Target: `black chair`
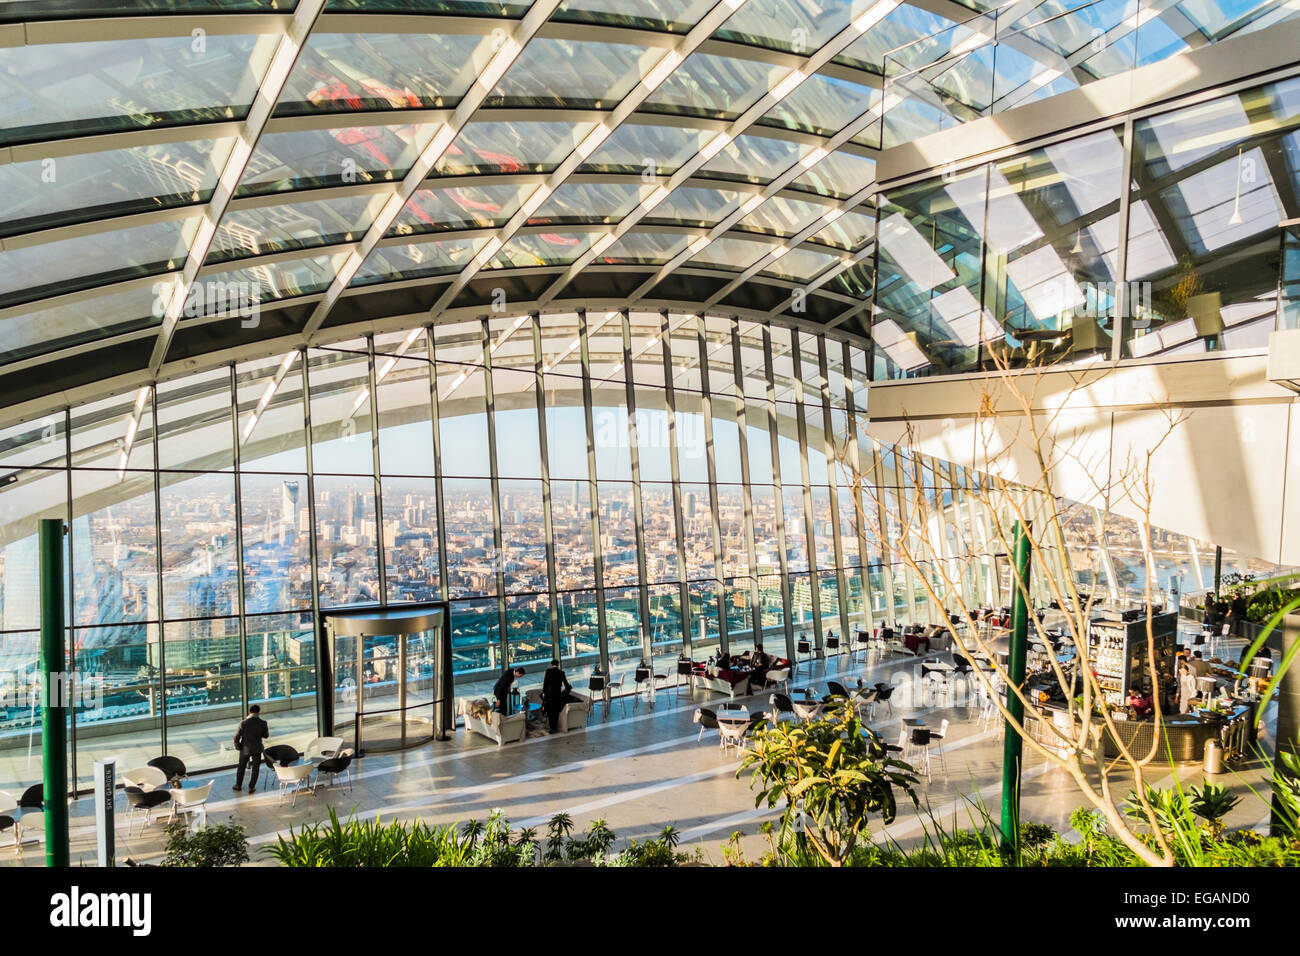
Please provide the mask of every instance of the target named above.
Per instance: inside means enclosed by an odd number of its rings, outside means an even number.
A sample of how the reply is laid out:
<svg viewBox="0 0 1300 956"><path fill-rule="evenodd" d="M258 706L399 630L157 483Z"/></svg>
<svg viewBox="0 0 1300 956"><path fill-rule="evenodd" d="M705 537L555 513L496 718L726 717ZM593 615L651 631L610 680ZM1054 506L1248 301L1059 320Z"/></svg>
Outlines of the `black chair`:
<svg viewBox="0 0 1300 956"><path fill-rule="evenodd" d="M346 776L350 793L352 789L352 783L349 768L354 756L353 750L344 749L335 756L322 761L316 768L317 775L325 774L329 779L330 786L340 776Z"/></svg>
<svg viewBox="0 0 1300 956"><path fill-rule="evenodd" d="M832 697L841 697L848 698L850 695L847 689L842 683L835 681L828 681L827 685L829 693Z"/></svg>
<svg viewBox="0 0 1300 956"><path fill-rule="evenodd" d="M718 724L716 712L707 708L698 708L695 713L693 718L694 722L700 724L701 729L697 739L697 744L702 738L703 734L706 729L718 730Z"/></svg>
<svg viewBox="0 0 1300 956"><path fill-rule="evenodd" d="M0 814L0 834L12 830L14 835L14 841L13 846L21 851L21 845L18 832L17 817L6 814Z"/></svg>
<svg viewBox="0 0 1300 956"><path fill-rule="evenodd" d="M840 638L833 634L828 634L825 638L825 650L829 653L834 652L838 652L840 645Z"/></svg>
<svg viewBox="0 0 1300 956"><path fill-rule="evenodd" d="M136 787L126 787L125 791L128 804L128 836L130 836L132 821L137 812L142 813L144 818L143 826L148 824L151 811L171 802L171 794L169 790L160 789L146 792Z"/></svg>
<svg viewBox="0 0 1300 956"><path fill-rule="evenodd" d="M588 681L588 688L592 702L592 709L603 700L606 687L606 676L602 673L593 672Z"/></svg>
<svg viewBox="0 0 1300 956"><path fill-rule="evenodd" d="M39 783L31 786L25 790L19 800L18 806L20 810L43 810L43 784Z"/></svg>
<svg viewBox="0 0 1300 956"><path fill-rule="evenodd" d="M185 764L180 759L168 755L164 755L149 761L147 765L163 772L172 783L176 783L187 775Z"/></svg>
<svg viewBox="0 0 1300 956"><path fill-rule="evenodd" d="M877 689L878 692L875 701L872 702L872 710L874 713L875 705L882 702L888 709L890 716L893 716L892 703L890 699L895 689L893 686L885 686L878 684Z"/></svg>
<svg viewBox="0 0 1300 956"><path fill-rule="evenodd" d="M913 766L929 780L930 776L929 746L932 738L931 731L923 727L914 727L911 731L908 747L905 753L904 760L909 763L908 755L914 753L920 756L919 765L913 762ZM913 755L912 760L917 759Z"/></svg>
<svg viewBox="0 0 1300 956"><path fill-rule="evenodd" d="M637 667L634 672L634 678L635 692L639 701L639 699L643 684L649 684L652 679L652 671L647 667Z"/></svg>
<svg viewBox="0 0 1300 956"><path fill-rule="evenodd" d="M783 693L775 693L770 696L769 701L775 709L775 717L779 720L781 713L789 713L793 715L794 711L793 704L789 696Z"/></svg>

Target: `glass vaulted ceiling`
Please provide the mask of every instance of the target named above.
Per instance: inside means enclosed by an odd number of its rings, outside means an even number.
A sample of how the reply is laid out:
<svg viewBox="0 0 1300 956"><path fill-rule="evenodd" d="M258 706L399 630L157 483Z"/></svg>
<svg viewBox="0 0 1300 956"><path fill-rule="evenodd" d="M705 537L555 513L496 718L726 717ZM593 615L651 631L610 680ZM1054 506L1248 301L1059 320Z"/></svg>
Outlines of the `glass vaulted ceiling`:
<svg viewBox="0 0 1300 956"><path fill-rule="evenodd" d="M223 315L232 301L305 306L277 335L316 331L347 285L369 296L387 283L467 284L478 273L547 273L558 297L596 273L641 269L627 281L644 295L679 267L692 277L675 297L720 298L743 279L771 285L774 304L799 285L828 279L870 256L874 211L868 201L879 129L881 60L861 53L879 23L891 33L869 49L900 43L895 0L540 0L531 4L469 0L155 0L10 0L0 3L0 22L25 25L0 40L0 376L125 342L155 370L178 357L177 339ZM201 347L210 351L257 334L244 323L213 327ZM871 285L834 283L837 312L858 308ZM432 306L431 319L453 302L450 293Z"/></svg>

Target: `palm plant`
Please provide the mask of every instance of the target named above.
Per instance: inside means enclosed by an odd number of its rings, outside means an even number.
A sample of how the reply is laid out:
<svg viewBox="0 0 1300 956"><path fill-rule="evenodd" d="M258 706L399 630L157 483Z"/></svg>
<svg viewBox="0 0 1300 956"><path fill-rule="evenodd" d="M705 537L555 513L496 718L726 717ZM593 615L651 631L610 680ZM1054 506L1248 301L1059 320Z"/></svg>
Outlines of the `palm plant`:
<svg viewBox="0 0 1300 956"><path fill-rule="evenodd" d="M1234 794L1222 785L1207 782L1203 787L1191 786L1190 808L1195 815L1207 821L1206 828L1209 835L1213 840L1221 839L1224 831L1223 818L1240 803L1240 797Z"/></svg>

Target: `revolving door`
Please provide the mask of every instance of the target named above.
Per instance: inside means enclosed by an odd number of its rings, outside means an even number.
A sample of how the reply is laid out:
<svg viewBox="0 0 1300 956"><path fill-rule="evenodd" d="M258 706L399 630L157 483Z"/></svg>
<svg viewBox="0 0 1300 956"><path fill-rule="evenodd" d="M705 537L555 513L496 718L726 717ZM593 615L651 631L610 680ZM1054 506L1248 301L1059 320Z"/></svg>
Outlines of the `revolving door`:
<svg viewBox="0 0 1300 956"><path fill-rule="evenodd" d="M424 605L416 607L348 610L324 613L324 628L330 673L328 677L334 693L317 695L322 704L321 723L327 735L351 736L356 753L399 750L435 740L446 740L452 723L451 654L445 607Z"/></svg>

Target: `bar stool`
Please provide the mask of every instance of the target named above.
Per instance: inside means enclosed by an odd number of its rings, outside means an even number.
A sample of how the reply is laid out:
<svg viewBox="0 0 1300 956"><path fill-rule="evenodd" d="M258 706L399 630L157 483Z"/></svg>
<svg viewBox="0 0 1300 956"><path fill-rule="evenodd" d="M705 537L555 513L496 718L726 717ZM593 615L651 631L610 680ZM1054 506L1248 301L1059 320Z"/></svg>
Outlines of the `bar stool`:
<svg viewBox="0 0 1300 956"><path fill-rule="evenodd" d="M812 676L812 660L811 655L812 649L811 642L805 637L801 637L798 641L796 647L796 655L795 672L797 676L801 656L808 656L810 667L809 675Z"/></svg>

